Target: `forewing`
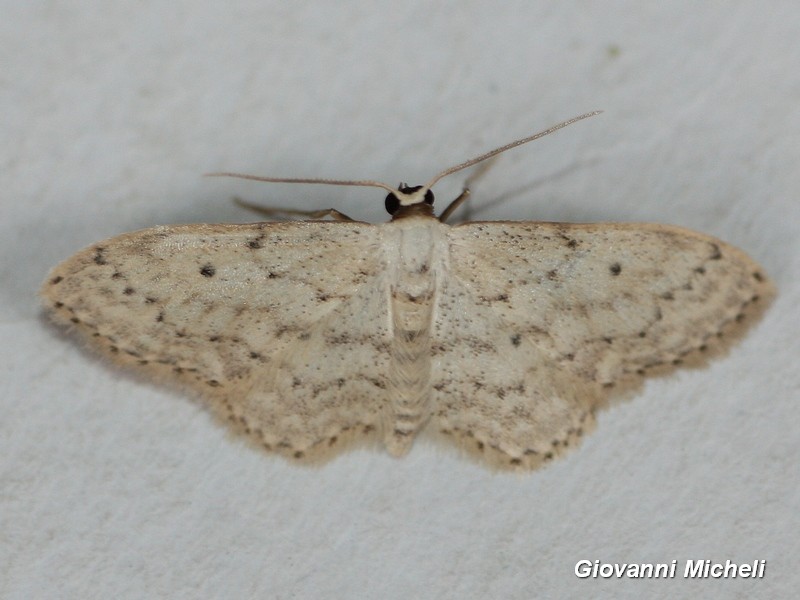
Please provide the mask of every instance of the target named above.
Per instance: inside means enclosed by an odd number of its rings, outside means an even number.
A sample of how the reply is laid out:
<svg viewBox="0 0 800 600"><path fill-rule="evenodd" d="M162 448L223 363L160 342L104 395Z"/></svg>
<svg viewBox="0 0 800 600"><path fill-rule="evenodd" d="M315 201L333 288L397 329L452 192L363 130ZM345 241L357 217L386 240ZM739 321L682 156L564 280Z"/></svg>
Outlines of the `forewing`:
<svg viewBox="0 0 800 600"><path fill-rule="evenodd" d="M83 250L54 269L41 291L56 320L74 326L97 348L117 362L134 366L150 376L179 382L198 390L225 416L269 448L297 457L318 455L355 432L373 428L375 401L385 387L386 357L374 350L386 346L388 334L383 275L383 255L375 228L365 223L296 222L240 225L194 225L154 228L119 236Z"/></svg>
<svg viewBox="0 0 800 600"><path fill-rule="evenodd" d="M450 229L450 257L437 334L440 348L434 385L447 389L460 379L472 381L476 389L470 400L467 388L460 390L458 401L441 394L436 400L448 408L442 416L442 430L457 430L476 446L500 449L513 464L533 464L583 431L587 416L617 381L659 365L672 364L694 350L701 349L755 302L771 295L773 288L758 266L742 252L714 238L680 228L642 224L611 224L581 225L515 222L467 223ZM486 351L467 356L456 340L471 326L486 343ZM498 393L504 380L521 391L509 401Z"/></svg>

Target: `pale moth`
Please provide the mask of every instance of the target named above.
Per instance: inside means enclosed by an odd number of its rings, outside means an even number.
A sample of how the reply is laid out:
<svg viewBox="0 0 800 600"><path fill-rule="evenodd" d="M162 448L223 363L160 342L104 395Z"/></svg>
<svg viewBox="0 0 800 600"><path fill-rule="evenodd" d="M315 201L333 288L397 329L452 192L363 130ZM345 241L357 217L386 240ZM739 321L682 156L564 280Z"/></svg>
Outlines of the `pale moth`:
<svg viewBox="0 0 800 600"><path fill-rule="evenodd" d="M453 441L497 467L532 468L558 455L591 428L596 409L621 388L634 387L642 375L718 349L743 318L769 299L774 289L760 267L743 252L715 238L678 227L653 224L577 224L523 221L468 222L450 227L444 221L468 195L468 188L437 218L434 214L431 187L441 178L596 113L591 112L443 171L424 186L391 186L375 181L340 181L245 177L268 181L376 186L387 190L386 205L392 221L378 225L354 221L336 211L284 211L319 219L330 214L335 220L161 226L121 235L88 247L54 268L40 291L55 320L77 330L100 353L151 378L181 384L198 392L222 417L262 447L299 460L324 459L355 441L379 439L393 456L404 455L422 430Z"/></svg>

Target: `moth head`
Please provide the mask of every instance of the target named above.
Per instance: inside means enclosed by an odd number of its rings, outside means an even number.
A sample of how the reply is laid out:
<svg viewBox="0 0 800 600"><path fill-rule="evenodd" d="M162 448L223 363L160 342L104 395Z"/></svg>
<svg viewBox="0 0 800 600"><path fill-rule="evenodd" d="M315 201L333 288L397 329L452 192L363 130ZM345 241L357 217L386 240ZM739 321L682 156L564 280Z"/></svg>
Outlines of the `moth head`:
<svg viewBox="0 0 800 600"><path fill-rule="evenodd" d="M409 186L404 183L400 183L397 189L391 192L386 196L385 203L386 211L391 215L395 215L400 209L400 207L406 207L424 204L432 206L434 202L434 195L428 186Z"/></svg>
<svg viewBox="0 0 800 600"><path fill-rule="evenodd" d="M389 192L385 200L386 211L395 219L410 216L433 216L433 208L434 196L431 189L441 178L490 159L503 152L542 137L576 122L598 114L602 111L593 111L568 120L533 135L512 142L442 171L424 185L412 186L402 183L396 188L381 182L372 180L339 180L312 178L263 177L229 172L218 172L206 174L210 176L223 176L258 181L278 183L290 183L377 187ZM439 218L443 221L466 195L462 193L444 212ZM469 191L465 185L464 193ZM295 215L298 211L292 211Z"/></svg>

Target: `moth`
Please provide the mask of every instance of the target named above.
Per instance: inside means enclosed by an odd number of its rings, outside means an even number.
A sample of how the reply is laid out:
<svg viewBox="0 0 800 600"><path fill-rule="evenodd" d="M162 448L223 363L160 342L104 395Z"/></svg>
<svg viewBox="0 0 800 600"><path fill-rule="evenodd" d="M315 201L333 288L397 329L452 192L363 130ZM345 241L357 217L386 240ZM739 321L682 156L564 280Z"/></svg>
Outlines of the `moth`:
<svg viewBox="0 0 800 600"><path fill-rule="evenodd" d="M103 356L152 378L194 389L226 421L264 448L298 460L321 460L358 441L379 440L392 455L404 456L422 429L457 443L497 467L531 469L559 455L593 426L595 412L614 392L646 374L704 352L741 319L771 297L774 288L762 269L743 252L711 236L668 225L624 223L575 224L528 221L479 221L450 226L444 222L469 195L468 188L437 217L431 187L443 177L597 113L588 113L445 170L423 186L390 186L380 182L271 178L224 174L266 181L384 187L390 222L376 225L352 220L337 211L284 211L314 218L302 221L160 226L114 237L86 248L54 268L41 288L41 298L56 322L70 327Z"/></svg>

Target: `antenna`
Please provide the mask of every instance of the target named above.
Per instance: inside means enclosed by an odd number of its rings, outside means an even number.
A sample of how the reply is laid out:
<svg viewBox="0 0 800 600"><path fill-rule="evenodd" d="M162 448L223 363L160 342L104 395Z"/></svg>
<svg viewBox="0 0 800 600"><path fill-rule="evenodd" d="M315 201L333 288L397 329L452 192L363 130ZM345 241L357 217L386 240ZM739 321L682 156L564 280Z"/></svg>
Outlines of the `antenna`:
<svg viewBox="0 0 800 600"><path fill-rule="evenodd" d="M348 186L356 186L377 187L382 188L390 192L397 192L396 188L388 185L381 182L369 180L339 180L319 178L294 178L266 177L230 172L213 172L203 175L209 177L229 177L263 182L282 183L317 184Z"/></svg>
<svg viewBox="0 0 800 600"><path fill-rule="evenodd" d="M424 188L429 189L442 178L456 172L474 165L506 151L545 136L579 121L602 113L604 111L598 110L581 115L560 123L538 133L515 141L485 153L479 156L449 168L435 176Z"/></svg>
<svg viewBox="0 0 800 600"><path fill-rule="evenodd" d="M451 174L486 160L508 150L545 136L579 121L599 114L603 112L598 110L581 115L560 123L533 135L514 141L447 169L438 174L425 185L420 191L429 189L441 179ZM229 172L213 172L205 175L212 177L231 177L241 179L264 182L282 183L318 184L349 186L379 187L396 194L399 190L392 186L381 182L370 180L341 180L317 178L297 178L265 177Z"/></svg>

